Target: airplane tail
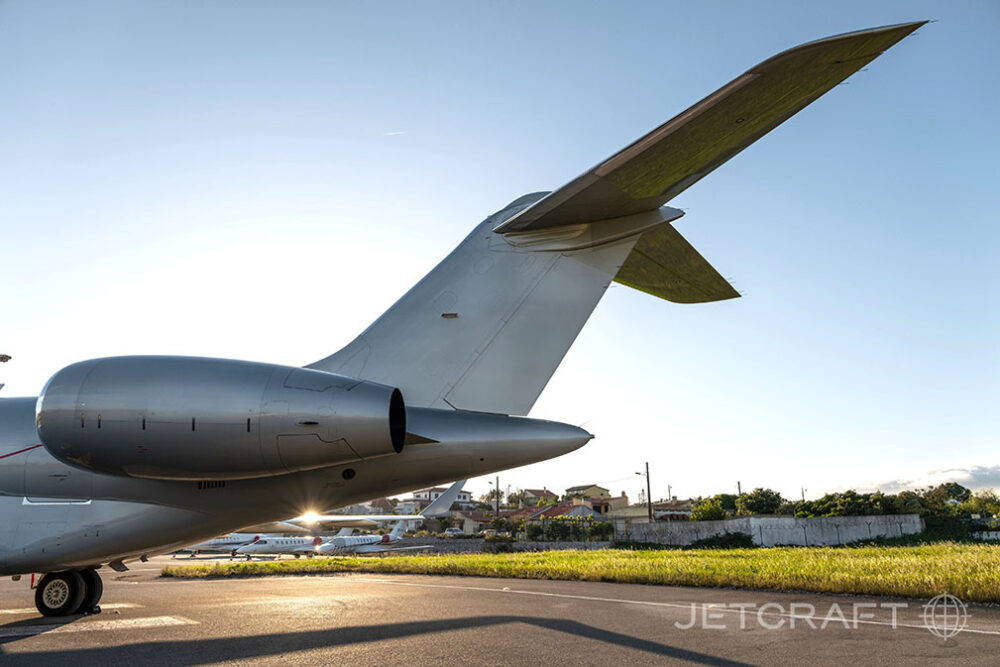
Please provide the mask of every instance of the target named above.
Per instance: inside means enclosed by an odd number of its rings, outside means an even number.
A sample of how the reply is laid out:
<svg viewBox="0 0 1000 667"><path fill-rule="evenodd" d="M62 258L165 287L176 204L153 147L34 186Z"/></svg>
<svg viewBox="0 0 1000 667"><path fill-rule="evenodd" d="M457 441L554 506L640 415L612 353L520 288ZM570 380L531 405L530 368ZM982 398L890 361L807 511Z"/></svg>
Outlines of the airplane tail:
<svg viewBox="0 0 1000 667"><path fill-rule="evenodd" d="M484 221L444 260L353 342L337 353L307 367L369 380L400 388L407 406L465 410L518 415L527 414L634 245L634 238L573 252L541 251L515 246L491 229L541 197L541 193L522 197Z"/></svg>
<svg viewBox="0 0 1000 667"><path fill-rule="evenodd" d="M404 533L405 520L400 520L395 523L392 528L389 534L390 540L395 541L402 537Z"/></svg>
<svg viewBox="0 0 1000 667"><path fill-rule="evenodd" d="M354 341L338 352L307 367L399 387L408 405L519 415L527 414L612 280L674 302L697 303L734 298L740 295L670 224L684 213L665 204L924 24L915 22L838 35L798 46L766 60L616 154L554 192L525 195L485 220L444 260Z"/></svg>
<svg viewBox="0 0 1000 667"><path fill-rule="evenodd" d="M450 515L450 508L457 499L460 491L467 480L459 480L432 502L420 513L423 517L430 518L437 518Z"/></svg>

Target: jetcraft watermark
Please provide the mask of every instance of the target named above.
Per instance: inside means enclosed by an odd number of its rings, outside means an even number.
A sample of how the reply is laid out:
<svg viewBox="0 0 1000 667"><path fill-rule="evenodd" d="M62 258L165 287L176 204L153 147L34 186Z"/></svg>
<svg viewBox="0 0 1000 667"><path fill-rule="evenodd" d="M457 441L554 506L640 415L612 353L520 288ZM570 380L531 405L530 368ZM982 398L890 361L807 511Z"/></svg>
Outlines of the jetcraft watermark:
<svg viewBox="0 0 1000 667"><path fill-rule="evenodd" d="M833 602L823 609L807 602L793 602L789 603L769 602L759 605L754 602L733 602L710 604L690 604L690 617L684 622L678 621L673 624L678 629L719 630L761 628L767 630L806 628L813 630L824 630L830 627L855 630L864 625L878 625L896 629L900 627L922 627L901 621L900 611L912 607L910 602ZM967 626L970 615L964 602L955 596L944 592L922 605L922 626L939 638L947 640L962 632Z"/></svg>

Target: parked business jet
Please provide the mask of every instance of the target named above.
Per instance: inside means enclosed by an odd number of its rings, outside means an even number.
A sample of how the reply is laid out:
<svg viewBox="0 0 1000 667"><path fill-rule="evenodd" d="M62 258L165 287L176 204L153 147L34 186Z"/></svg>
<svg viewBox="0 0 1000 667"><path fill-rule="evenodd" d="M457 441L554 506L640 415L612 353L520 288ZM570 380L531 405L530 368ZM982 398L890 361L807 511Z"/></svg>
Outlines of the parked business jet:
<svg viewBox="0 0 1000 667"><path fill-rule="evenodd" d="M313 556L317 548L324 542L324 538L319 536L311 537L266 536L256 541L235 549L234 557L243 556L249 561L255 555L270 555L280 558L281 555L293 555L297 558L303 555Z"/></svg>
<svg viewBox="0 0 1000 667"><path fill-rule="evenodd" d="M233 533L216 537L198 544L189 546L174 553L183 552L190 552L190 558L202 553L227 553L233 556L238 548L254 542L261 538L261 534L245 533Z"/></svg>
<svg viewBox="0 0 1000 667"><path fill-rule="evenodd" d="M49 616L97 611L102 588L97 568L127 569L125 561L172 550L244 527L551 459L581 447L593 436L577 426L525 417L612 280L675 303L698 303L734 298L740 295L670 224L684 213L665 204L924 24L919 22L859 31L811 42L771 57L558 190L524 195L483 220L450 255L344 349L302 368L211 358L148 356L105 358L75 363L55 373L37 397L0 399L0 574L44 573L35 592L38 611ZM313 312L313 324L336 321L336 313Z"/></svg>
<svg viewBox="0 0 1000 667"><path fill-rule="evenodd" d="M404 530L404 521L399 521L393 527L389 534L381 535L336 536L330 540L316 545L314 549L316 554L329 556L336 555L379 553L407 550L426 549L431 548L430 545L418 545L402 547L395 546L403 536Z"/></svg>
<svg viewBox="0 0 1000 667"><path fill-rule="evenodd" d="M350 537L356 525L361 521L376 527L381 523L391 521L395 522L395 527L389 535L394 535L393 542L397 541L402 536L406 522L441 517L449 514L452 505L467 480L459 480L426 507L422 513L411 515L347 515L343 514L313 515L283 522L298 529L302 526L346 525L333 538L292 536L284 534L267 534L232 547L232 556L243 555L250 561L252 555L273 555L292 554L297 558L302 555L312 556L320 547L331 539L369 540L371 538L379 539L386 536L370 536ZM219 542L226 543L226 538L217 538Z"/></svg>

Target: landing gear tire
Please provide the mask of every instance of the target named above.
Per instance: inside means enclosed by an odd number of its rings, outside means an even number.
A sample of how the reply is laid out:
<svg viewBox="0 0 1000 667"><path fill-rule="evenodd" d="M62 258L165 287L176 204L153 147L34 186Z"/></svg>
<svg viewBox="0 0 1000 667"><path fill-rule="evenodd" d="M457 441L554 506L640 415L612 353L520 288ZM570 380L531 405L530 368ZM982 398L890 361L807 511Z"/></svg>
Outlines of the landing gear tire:
<svg viewBox="0 0 1000 667"><path fill-rule="evenodd" d="M86 592L82 603L77 613L90 614L98 614L102 611L98 605L103 593L103 583L99 574L93 569L80 570L80 574L85 586Z"/></svg>
<svg viewBox="0 0 1000 667"><path fill-rule="evenodd" d="M36 589L35 600L36 607L43 616L63 616L75 613L81 606L87 591L84 581L79 572L73 571L50 573L42 577Z"/></svg>

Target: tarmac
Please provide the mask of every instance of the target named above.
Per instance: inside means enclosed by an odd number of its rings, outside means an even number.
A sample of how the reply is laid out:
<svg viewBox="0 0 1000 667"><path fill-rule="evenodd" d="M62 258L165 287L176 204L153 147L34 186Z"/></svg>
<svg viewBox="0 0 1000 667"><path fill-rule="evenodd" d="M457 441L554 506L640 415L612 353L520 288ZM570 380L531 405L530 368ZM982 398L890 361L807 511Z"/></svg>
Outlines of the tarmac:
<svg viewBox="0 0 1000 667"><path fill-rule="evenodd" d="M38 615L27 579L0 582L0 666L11 667L46 665L330 665L533 665L686 664L704 665L996 664L1000 640L1000 608L979 606L934 606L930 616L922 600L580 582L431 576L347 574L204 580L159 578L162 564L204 563L228 557L200 556L194 559L158 557L122 573L101 570L105 585L101 614L55 619Z"/></svg>

